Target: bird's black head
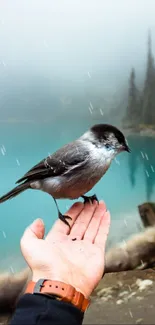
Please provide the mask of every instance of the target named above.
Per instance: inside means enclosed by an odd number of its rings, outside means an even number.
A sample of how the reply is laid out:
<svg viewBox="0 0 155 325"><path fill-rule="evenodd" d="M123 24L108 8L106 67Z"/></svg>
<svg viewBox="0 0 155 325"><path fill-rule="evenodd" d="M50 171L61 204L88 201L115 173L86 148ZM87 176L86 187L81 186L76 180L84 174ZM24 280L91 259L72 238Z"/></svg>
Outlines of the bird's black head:
<svg viewBox="0 0 155 325"><path fill-rule="evenodd" d="M92 126L90 130L93 134L95 137L96 141L100 142L102 144L108 149L108 148L116 150L119 152L124 151L130 152L127 142L123 134L119 129L112 125L108 124L97 124L93 126Z"/></svg>

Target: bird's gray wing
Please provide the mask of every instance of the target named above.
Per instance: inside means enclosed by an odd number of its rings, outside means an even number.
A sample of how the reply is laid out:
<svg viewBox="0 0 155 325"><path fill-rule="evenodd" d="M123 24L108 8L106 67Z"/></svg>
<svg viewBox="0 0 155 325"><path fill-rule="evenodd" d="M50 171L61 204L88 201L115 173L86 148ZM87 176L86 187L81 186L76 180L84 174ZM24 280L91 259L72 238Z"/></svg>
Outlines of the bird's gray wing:
<svg viewBox="0 0 155 325"><path fill-rule="evenodd" d="M49 156L41 161L27 172L25 175L16 182L17 184L23 181L33 180L46 178L47 177L53 177L68 173L69 172L75 169L76 169L80 168L85 165L89 157L89 151L82 141L78 140L75 141L64 146L53 154Z"/></svg>

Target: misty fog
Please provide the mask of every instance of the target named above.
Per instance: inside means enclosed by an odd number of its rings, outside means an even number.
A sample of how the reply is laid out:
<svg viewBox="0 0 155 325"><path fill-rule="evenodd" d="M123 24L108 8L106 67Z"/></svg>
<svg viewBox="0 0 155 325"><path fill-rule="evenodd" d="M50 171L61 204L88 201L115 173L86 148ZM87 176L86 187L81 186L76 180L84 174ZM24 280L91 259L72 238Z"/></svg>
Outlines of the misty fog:
<svg viewBox="0 0 155 325"><path fill-rule="evenodd" d="M89 114L88 108L90 100L95 107L103 106L103 110L108 108L112 109L118 105L122 106L122 99L127 90L130 71L133 66L136 68L137 78L140 84L146 67L147 39L148 28L152 34L152 48L155 52L155 43L154 39L155 31L154 15L155 5L154 0L119 0L115 1L93 0L70 0L46 1L19 0L9 1L1 1L0 18L0 103L1 119L12 118L28 118L27 112L36 108L55 111L66 109L76 113L77 109L85 115L85 111Z"/></svg>

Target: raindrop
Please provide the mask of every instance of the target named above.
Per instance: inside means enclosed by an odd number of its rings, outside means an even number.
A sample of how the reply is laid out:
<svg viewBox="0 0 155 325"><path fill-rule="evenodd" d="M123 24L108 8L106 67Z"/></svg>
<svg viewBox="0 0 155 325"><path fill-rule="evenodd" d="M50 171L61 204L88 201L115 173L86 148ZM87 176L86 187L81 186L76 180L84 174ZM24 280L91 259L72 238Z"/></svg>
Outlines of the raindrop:
<svg viewBox="0 0 155 325"><path fill-rule="evenodd" d="M142 151L141 150L141 155L143 159L144 157L144 155Z"/></svg>
<svg viewBox="0 0 155 325"><path fill-rule="evenodd" d="M116 164L120 165L120 163L115 156L115 159L114 159L116 163Z"/></svg>
<svg viewBox="0 0 155 325"><path fill-rule="evenodd" d="M2 145L2 148L5 153L6 153L6 149L4 145Z"/></svg>
<svg viewBox="0 0 155 325"><path fill-rule="evenodd" d="M122 241L123 246L126 246L127 244L125 240Z"/></svg>
<svg viewBox="0 0 155 325"><path fill-rule="evenodd" d="M18 159L16 158L17 165L20 166L20 163Z"/></svg>
<svg viewBox="0 0 155 325"><path fill-rule="evenodd" d="M141 266L144 267L145 265L143 261L144 260L139 261L141 262Z"/></svg>
<svg viewBox="0 0 155 325"><path fill-rule="evenodd" d="M2 63L5 68L6 66L6 64L3 60Z"/></svg>
<svg viewBox="0 0 155 325"><path fill-rule="evenodd" d="M126 226L127 228L127 223L126 219L124 219L124 223Z"/></svg>
<svg viewBox="0 0 155 325"><path fill-rule="evenodd" d="M154 169L152 165L151 164L151 169L153 173L154 171Z"/></svg>
<svg viewBox="0 0 155 325"><path fill-rule="evenodd" d="M91 78L90 72L88 71L87 73L89 78Z"/></svg>
<svg viewBox="0 0 155 325"><path fill-rule="evenodd" d="M147 177L149 177L149 174L147 170L145 170Z"/></svg>
<svg viewBox="0 0 155 325"><path fill-rule="evenodd" d="M4 238L6 238L6 234L4 230L2 231Z"/></svg>
<svg viewBox="0 0 155 325"><path fill-rule="evenodd" d="M4 157L5 153L5 152L3 148L1 148L1 152Z"/></svg>
<svg viewBox="0 0 155 325"><path fill-rule="evenodd" d="M89 110L92 115L91 107L89 107Z"/></svg>
<svg viewBox="0 0 155 325"><path fill-rule="evenodd" d="M103 117L104 114L101 108L100 107L100 112Z"/></svg>
<svg viewBox="0 0 155 325"><path fill-rule="evenodd" d="M90 106L93 111L93 106L91 102L90 101Z"/></svg>
<svg viewBox="0 0 155 325"><path fill-rule="evenodd" d="M10 269L13 274L15 273L13 268L14 267L10 266Z"/></svg>
<svg viewBox="0 0 155 325"><path fill-rule="evenodd" d="M50 157L51 153L48 152L48 157Z"/></svg>
<svg viewBox="0 0 155 325"><path fill-rule="evenodd" d="M148 156L145 152L145 156L147 160L149 160Z"/></svg>
<svg viewBox="0 0 155 325"><path fill-rule="evenodd" d="M130 313L131 318L133 318L133 315L130 309L129 311L129 315Z"/></svg>

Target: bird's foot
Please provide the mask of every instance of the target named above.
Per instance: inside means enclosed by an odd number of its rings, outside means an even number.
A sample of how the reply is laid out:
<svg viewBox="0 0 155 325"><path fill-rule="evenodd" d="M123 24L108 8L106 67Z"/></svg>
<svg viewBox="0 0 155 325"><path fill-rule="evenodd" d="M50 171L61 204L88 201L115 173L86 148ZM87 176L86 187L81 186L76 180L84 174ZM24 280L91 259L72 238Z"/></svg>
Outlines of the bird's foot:
<svg viewBox="0 0 155 325"><path fill-rule="evenodd" d="M99 204L99 201L95 193L94 195L90 196L84 196L86 195L81 196L84 200L84 204L88 202L91 203L92 203L96 200Z"/></svg>
<svg viewBox="0 0 155 325"><path fill-rule="evenodd" d="M58 214L60 220L65 223L65 224L69 226L70 229L71 227L69 223L66 219L72 220L72 218L70 216L64 215L60 212Z"/></svg>

